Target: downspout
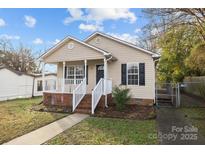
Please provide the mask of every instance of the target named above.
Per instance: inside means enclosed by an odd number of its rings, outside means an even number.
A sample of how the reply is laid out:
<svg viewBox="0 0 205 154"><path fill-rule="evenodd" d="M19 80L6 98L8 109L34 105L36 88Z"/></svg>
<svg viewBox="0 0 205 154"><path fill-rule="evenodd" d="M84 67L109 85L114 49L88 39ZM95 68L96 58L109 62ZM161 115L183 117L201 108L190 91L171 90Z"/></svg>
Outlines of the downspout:
<svg viewBox="0 0 205 154"><path fill-rule="evenodd" d="M155 85L154 89L155 87L154 92L154 97L155 95L154 100L154 104L157 105L158 105L156 99L157 101L157 88L156 90L157 86L156 80L157 72L156 71L157 63L159 60L160 56L156 57L152 57L154 62L154 67L155 71L154 76L155 74Z"/></svg>
<svg viewBox="0 0 205 154"><path fill-rule="evenodd" d="M110 57L107 59L105 56L106 64L106 80L107 78L107 73L108 75L107 71L108 65L107 67L107 63L111 58L112 60L112 55L110 53ZM108 108L107 99L107 94L105 94L105 107ZM103 86L106 87L106 86L107 85ZM105 71L105 66L104 69ZM104 71L104 73L105 73L105 72Z"/></svg>

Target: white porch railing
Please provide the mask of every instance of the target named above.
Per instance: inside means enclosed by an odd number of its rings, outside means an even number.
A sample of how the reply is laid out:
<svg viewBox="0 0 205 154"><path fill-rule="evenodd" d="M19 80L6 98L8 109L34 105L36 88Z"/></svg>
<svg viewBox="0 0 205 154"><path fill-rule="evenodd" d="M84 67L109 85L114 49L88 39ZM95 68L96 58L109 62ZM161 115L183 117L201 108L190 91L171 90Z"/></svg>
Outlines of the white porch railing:
<svg viewBox="0 0 205 154"><path fill-rule="evenodd" d="M105 91L104 95L107 94L113 93L112 92L112 80L108 79L107 80L103 79L106 81L104 81L106 85L106 89L103 91Z"/></svg>
<svg viewBox="0 0 205 154"><path fill-rule="evenodd" d="M86 78L84 78L82 82L73 90L73 111L74 111L81 101L85 95L86 93Z"/></svg>
<svg viewBox="0 0 205 154"><path fill-rule="evenodd" d="M105 79L101 78L95 87L92 92L92 114L94 114L94 111L96 107L99 102L102 95L106 95L112 93L112 80Z"/></svg>
<svg viewBox="0 0 205 154"><path fill-rule="evenodd" d="M63 83L63 79L58 78L59 79L49 79L45 80L45 91L48 92L59 92L72 93L75 88L84 80L82 79L75 79L77 80L71 79L64 79L65 80ZM64 83L64 87L63 85Z"/></svg>

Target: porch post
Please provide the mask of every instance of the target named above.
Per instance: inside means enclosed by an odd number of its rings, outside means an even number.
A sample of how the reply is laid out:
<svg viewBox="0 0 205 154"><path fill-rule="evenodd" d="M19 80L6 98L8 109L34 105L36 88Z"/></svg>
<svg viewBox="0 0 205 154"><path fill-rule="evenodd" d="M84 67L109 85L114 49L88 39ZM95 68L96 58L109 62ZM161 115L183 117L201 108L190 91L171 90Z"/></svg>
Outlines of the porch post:
<svg viewBox="0 0 205 154"><path fill-rule="evenodd" d="M106 91L107 93L106 87L107 89L107 60L108 59L104 58L104 88L105 102L105 107L108 107L107 102L107 94Z"/></svg>
<svg viewBox="0 0 205 154"><path fill-rule="evenodd" d="M87 81L87 60L85 58L84 63L84 68L85 72L84 72L86 83Z"/></svg>
<svg viewBox="0 0 205 154"><path fill-rule="evenodd" d="M62 84L62 92L66 91L65 90L65 60L63 63L63 71Z"/></svg>
<svg viewBox="0 0 205 154"><path fill-rule="evenodd" d="M42 62L42 83L43 89L42 87L44 93L45 89L45 64L46 63Z"/></svg>

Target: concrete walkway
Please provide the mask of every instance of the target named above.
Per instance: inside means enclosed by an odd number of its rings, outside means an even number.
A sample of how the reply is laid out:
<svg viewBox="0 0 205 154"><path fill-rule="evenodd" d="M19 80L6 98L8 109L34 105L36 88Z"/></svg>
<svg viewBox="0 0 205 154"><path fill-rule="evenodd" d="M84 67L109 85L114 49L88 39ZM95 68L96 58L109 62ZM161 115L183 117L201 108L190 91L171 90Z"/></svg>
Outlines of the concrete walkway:
<svg viewBox="0 0 205 154"><path fill-rule="evenodd" d="M159 108L157 111L157 115L158 133L158 137L160 141L160 144L165 145L204 145L205 143L205 138L196 130L195 129L192 124L188 121L186 119L179 109L173 108Z"/></svg>
<svg viewBox="0 0 205 154"><path fill-rule="evenodd" d="M72 114L66 117L56 121L52 123L38 129L22 136L14 139L4 144L7 145L39 145L44 143L55 136L69 128L78 123L89 116L90 115L74 113L76 114Z"/></svg>

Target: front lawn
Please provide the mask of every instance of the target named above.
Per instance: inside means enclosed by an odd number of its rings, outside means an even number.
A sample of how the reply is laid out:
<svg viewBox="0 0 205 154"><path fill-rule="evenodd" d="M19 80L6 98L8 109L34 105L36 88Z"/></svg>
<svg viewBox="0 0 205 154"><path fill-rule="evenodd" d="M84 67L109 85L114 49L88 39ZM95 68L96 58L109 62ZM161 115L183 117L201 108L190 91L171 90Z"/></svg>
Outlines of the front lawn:
<svg viewBox="0 0 205 154"><path fill-rule="evenodd" d="M0 144L1 144L19 136L20 136L45 125L50 123L67 115L68 114L54 113L38 112L30 110L32 106L33 105L37 104L43 99L40 97L36 98L30 99L23 99L15 100L0 102Z"/></svg>
<svg viewBox="0 0 205 154"><path fill-rule="evenodd" d="M194 126L198 128L200 133L205 137L205 108L183 108L179 109L182 111L182 114L183 112L187 120L189 120Z"/></svg>
<svg viewBox="0 0 205 154"><path fill-rule="evenodd" d="M156 128L156 124L155 120L128 120L120 119L108 118L104 118L90 117L62 133L45 143L46 144L101 144L158 144L158 140L156 138L152 138L148 137L151 135L155 135L156 137L157 132Z"/></svg>

